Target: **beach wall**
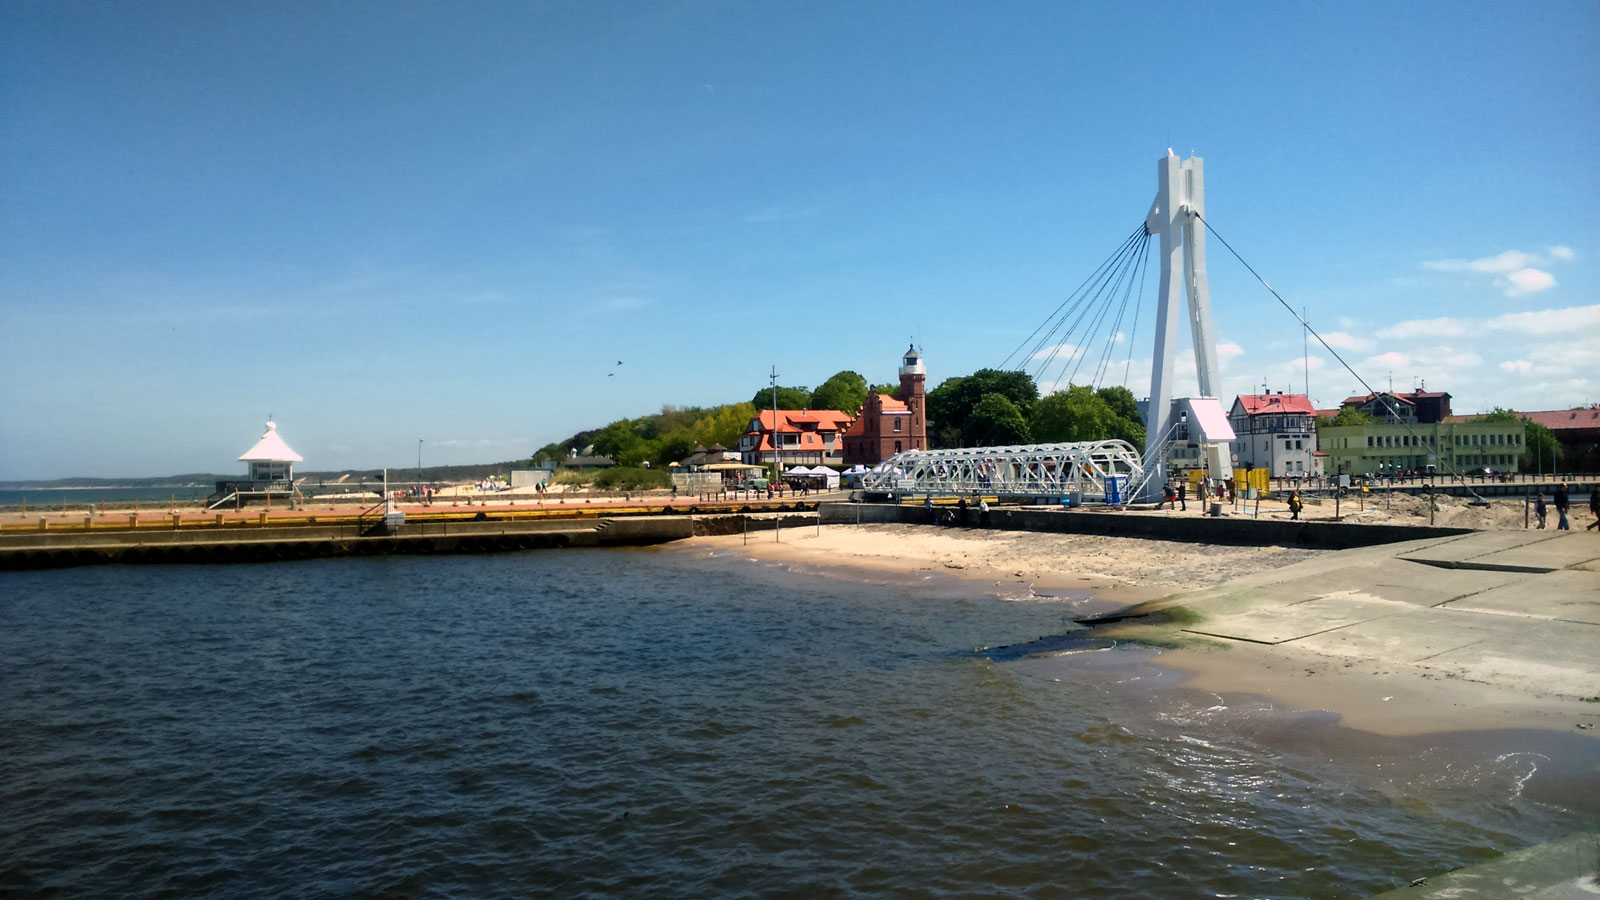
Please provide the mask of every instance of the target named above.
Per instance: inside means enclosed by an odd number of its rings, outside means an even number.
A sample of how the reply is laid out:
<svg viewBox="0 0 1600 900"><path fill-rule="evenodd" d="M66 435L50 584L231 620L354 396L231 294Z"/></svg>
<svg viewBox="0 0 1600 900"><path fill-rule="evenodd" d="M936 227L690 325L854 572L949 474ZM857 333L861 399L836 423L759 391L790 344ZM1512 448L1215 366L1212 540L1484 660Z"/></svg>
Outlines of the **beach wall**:
<svg viewBox="0 0 1600 900"><path fill-rule="evenodd" d="M1340 549L1470 533L1470 529L1426 526L1356 524L1322 521L1263 520L1250 517L1169 516L1125 510L1068 510L991 507L991 529L1095 535L1248 546L1272 545L1322 549ZM839 503L823 503L819 511L823 524L883 523L924 524L926 513L921 507L893 504ZM978 527L978 512L969 510L970 527Z"/></svg>

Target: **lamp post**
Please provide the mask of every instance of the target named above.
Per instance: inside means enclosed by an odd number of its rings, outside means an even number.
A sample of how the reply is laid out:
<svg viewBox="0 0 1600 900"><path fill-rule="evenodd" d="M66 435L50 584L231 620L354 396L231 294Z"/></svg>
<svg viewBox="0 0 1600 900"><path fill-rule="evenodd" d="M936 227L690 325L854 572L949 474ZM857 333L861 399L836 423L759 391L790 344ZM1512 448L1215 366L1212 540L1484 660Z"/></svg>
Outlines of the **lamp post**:
<svg viewBox="0 0 1600 900"><path fill-rule="evenodd" d="M417 494L419 501L422 497L421 482L422 454L422 447L424 442L423 438L419 437L418 442L417 473Z"/></svg>

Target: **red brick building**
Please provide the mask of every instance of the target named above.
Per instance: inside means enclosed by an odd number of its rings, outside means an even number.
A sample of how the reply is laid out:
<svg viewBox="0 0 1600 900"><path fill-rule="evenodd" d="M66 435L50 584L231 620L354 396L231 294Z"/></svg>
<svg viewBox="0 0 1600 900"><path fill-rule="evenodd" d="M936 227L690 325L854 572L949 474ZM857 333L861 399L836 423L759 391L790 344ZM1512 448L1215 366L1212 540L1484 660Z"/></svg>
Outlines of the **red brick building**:
<svg viewBox="0 0 1600 900"><path fill-rule="evenodd" d="M928 448L926 414L926 374L921 355L914 346L905 351L899 371L900 389L894 396L870 391L864 404L842 435L845 464L870 466L905 450Z"/></svg>

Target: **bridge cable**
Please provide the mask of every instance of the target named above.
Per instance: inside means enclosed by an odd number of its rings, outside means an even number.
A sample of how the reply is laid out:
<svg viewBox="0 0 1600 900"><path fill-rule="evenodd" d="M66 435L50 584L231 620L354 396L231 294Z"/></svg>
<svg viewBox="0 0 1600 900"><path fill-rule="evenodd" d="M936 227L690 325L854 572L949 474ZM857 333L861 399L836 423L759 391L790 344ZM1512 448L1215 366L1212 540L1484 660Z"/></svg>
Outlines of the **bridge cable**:
<svg viewBox="0 0 1600 900"><path fill-rule="evenodd" d="M1046 326L1058 321L1058 317L1071 304L1081 299L1079 296L1087 286L1099 279L1103 270L1115 263L1132 243L1144 237L1144 228L1142 223L1124 241L1088 278L1053 310L1001 363L998 368L1003 370L1032 342L1034 347L1017 362L1022 363L1033 353L1037 353L1048 339L1048 335L1035 344L1034 340Z"/></svg>
<svg viewBox="0 0 1600 900"><path fill-rule="evenodd" d="M1191 212L1205 227L1272 295L1302 326L1325 349L1367 390L1369 396L1375 397L1379 395L1359 373L1344 360L1305 319L1301 314L1294 310L1236 250L1198 212ZM1461 483L1473 497L1486 503L1483 497L1473 490L1462 472L1423 435L1414 430L1409 423L1397 421L1405 430L1408 435L1417 438L1417 445L1427 449L1448 468L1450 472L1461 478Z"/></svg>
<svg viewBox="0 0 1600 900"><path fill-rule="evenodd" d="M1108 263L1102 266L1093 282L1095 286L1092 293L1080 293L1074 303L1060 315L1046 335L1037 342L1028 356L1032 359L1043 359L1035 368L1035 377L1041 377L1065 348L1072 343L1086 316L1095 309L1109 282L1115 279L1126 266L1128 259L1142 241L1136 231L1122 246ZM1075 311L1076 317L1067 322ZM1073 351L1079 349L1073 344ZM1065 325L1065 333L1060 332Z"/></svg>
<svg viewBox="0 0 1600 900"><path fill-rule="evenodd" d="M1103 267L1092 293L1081 295L1081 302L1057 320L1045 339L1052 345L1039 361L1034 373L1035 380L1042 380L1065 350L1066 355L1056 379L1058 383L1064 375L1069 385L1087 357L1088 347L1096 342L1100 328L1121 285L1130 280L1127 275L1137 263L1148 244L1148 236L1142 233L1142 227L1126 242L1113 259L1111 267ZM1069 323L1068 318L1074 310L1077 314ZM1069 374L1067 366L1074 366ZM1039 358L1040 350L1033 354Z"/></svg>

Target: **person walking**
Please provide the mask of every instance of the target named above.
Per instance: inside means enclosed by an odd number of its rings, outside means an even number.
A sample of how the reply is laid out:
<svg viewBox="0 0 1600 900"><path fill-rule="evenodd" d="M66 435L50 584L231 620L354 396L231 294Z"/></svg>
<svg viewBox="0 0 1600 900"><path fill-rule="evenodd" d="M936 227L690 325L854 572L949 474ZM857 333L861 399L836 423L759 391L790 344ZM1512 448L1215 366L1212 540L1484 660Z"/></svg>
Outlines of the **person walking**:
<svg viewBox="0 0 1600 900"><path fill-rule="evenodd" d="M1187 481L1179 481L1177 488L1177 497L1181 507L1182 511L1186 511Z"/></svg>
<svg viewBox="0 0 1600 900"><path fill-rule="evenodd" d="M923 507L924 511L924 516L926 524L935 524L935 517L933 501L930 493L925 495Z"/></svg>
<svg viewBox="0 0 1600 900"><path fill-rule="evenodd" d="M1558 521L1557 530L1570 530L1568 516L1570 502L1565 483L1559 483L1555 491L1553 502L1558 514Z"/></svg>
<svg viewBox="0 0 1600 900"><path fill-rule="evenodd" d="M969 506L966 496L962 495L958 501L958 517L960 527L968 527L969 521Z"/></svg>
<svg viewBox="0 0 1600 900"><path fill-rule="evenodd" d="M985 499L980 497L978 505L980 526L984 528L989 528L992 523L990 509Z"/></svg>
<svg viewBox="0 0 1600 900"><path fill-rule="evenodd" d="M1295 490L1290 495L1288 501L1288 505L1291 512L1291 520L1298 520L1303 504L1299 491Z"/></svg>
<svg viewBox="0 0 1600 900"><path fill-rule="evenodd" d="M1540 530L1546 529L1547 511L1547 505L1544 497L1541 491L1536 497L1533 504L1533 511L1538 523L1536 527Z"/></svg>
<svg viewBox="0 0 1600 900"><path fill-rule="evenodd" d="M1596 521L1587 526L1586 530L1600 529L1600 484L1596 484L1590 486L1589 501L1589 508Z"/></svg>
<svg viewBox="0 0 1600 900"><path fill-rule="evenodd" d="M1176 492L1172 483L1169 481L1164 484L1163 491L1164 502L1172 509L1176 510Z"/></svg>

